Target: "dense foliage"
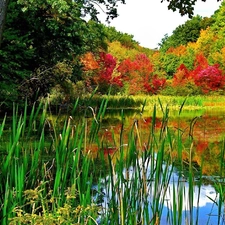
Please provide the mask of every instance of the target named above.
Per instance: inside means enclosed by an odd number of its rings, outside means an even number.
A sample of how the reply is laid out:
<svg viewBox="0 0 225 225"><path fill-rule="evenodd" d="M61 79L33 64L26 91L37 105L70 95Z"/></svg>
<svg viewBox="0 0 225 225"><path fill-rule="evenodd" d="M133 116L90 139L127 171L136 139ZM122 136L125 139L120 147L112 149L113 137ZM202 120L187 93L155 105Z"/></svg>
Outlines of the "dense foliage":
<svg viewBox="0 0 225 225"><path fill-rule="evenodd" d="M162 39L162 43L159 44L161 49L162 50L166 51L167 50L171 47L177 47L181 45L185 45L190 42L196 42L200 35L200 31L203 29L205 29L213 23L213 19L208 17L202 18L202 17L198 15L189 20L187 20L183 25L179 25L173 32L171 36L168 37L167 35Z"/></svg>
<svg viewBox="0 0 225 225"><path fill-rule="evenodd" d="M165 35L160 44L160 50L153 50L141 47L132 35L116 31L115 27L105 26L93 20L86 21L83 16L92 12L83 1L63 1L55 5L51 4L51 0L41 0L37 2L29 1L27 2L12 0L9 5L2 45L0 52L0 76L1 80L0 87L0 101L2 106L10 106L12 102L27 99L28 103L32 103L50 94L52 102L62 104L71 102L78 96L91 92L98 87L98 94L106 94L111 86L111 94L129 95L142 94L185 95L208 94L215 92L222 94L224 90L224 77L225 67L224 28L223 24L224 18L225 3L223 1L221 6L211 18L194 17L175 29L171 36ZM96 19L97 13L96 10L91 19Z"/></svg>
<svg viewBox="0 0 225 225"><path fill-rule="evenodd" d="M66 81L75 82L81 79L81 65L79 56L88 51L97 51L100 47L105 48L104 36L102 29L98 24L86 21L81 18L82 10L83 9L71 2L67 2L67 8L63 10L59 8L55 8L43 0L43 4L38 5L24 9L25 5L19 4L14 0L10 1L3 40L3 44L0 53L0 57L1 63L0 68L1 72L0 76L2 81L0 88L0 102L7 102L27 98L33 103L40 96L46 96L49 92L51 88L58 84L66 83Z"/></svg>

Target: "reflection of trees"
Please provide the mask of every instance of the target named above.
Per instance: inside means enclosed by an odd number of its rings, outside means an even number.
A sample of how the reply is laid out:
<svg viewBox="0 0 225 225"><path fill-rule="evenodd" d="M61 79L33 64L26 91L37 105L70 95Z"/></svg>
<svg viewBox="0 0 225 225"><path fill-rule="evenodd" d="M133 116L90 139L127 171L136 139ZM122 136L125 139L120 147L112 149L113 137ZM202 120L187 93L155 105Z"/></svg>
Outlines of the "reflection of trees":
<svg viewBox="0 0 225 225"><path fill-rule="evenodd" d="M179 117L179 119L174 117L169 118L168 123L168 128L173 142L171 146L167 145L167 154L175 160L178 158L178 149L177 151L178 142L181 141L182 150L181 155L187 166L188 166L190 158L190 150L192 145L192 164L195 168L197 173L202 170L202 174L209 176L219 175L220 170L222 174L221 161L221 152L223 148L223 136L225 132L225 123L224 116L211 116L206 114L198 118L191 128L192 119ZM122 138L123 145L129 143L129 135L132 129L135 140L137 140L136 147L140 150L148 150L149 137L154 126L155 138L159 138L160 131L162 124L162 118L158 117L154 119L150 116L142 116L136 112L137 113L131 113L122 120L118 115L110 117L110 115L108 115L106 120L104 120L98 135L100 142L102 143L101 148L107 156L107 154L115 155L117 150L120 149L121 139L121 128L123 133ZM137 128L133 125L135 120L137 123ZM138 134L140 136L141 144L137 138ZM192 135L190 138L190 129L192 129ZM130 148L122 148L126 151ZM94 151L98 151L97 146ZM178 137L180 134L180 140Z"/></svg>
<svg viewBox="0 0 225 225"><path fill-rule="evenodd" d="M200 141L201 142L196 142L197 144L197 149L201 147L202 148L201 151L197 150L195 152L193 159L195 161L200 165L202 165L202 173L209 176L216 175L221 175L221 176L223 175L218 173L222 172L222 169L220 164L221 158L221 154L223 147L223 143L222 141L220 142L209 143L207 147L206 144L207 143L203 143Z"/></svg>

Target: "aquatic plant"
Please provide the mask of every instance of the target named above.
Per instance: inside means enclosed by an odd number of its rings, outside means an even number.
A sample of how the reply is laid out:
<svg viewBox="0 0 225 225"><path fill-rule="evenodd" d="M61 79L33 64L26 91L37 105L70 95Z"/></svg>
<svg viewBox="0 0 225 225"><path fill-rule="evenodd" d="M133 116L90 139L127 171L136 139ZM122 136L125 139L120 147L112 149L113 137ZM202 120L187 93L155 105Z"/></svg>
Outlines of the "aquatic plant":
<svg viewBox="0 0 225 225"><path fill-rule="evenodd" d="M108 146L104 139L99 135L102 127L102 122L111 97L102 100L97 111L89 104L84 109L84 116L78 120L75 120L79 99L74 104L71 113L65 116L62 122L59 115L52 120L51 110L47 102L36 105L28 112L28 108L26 104L22 113L14 105L12 118L8 118L6 114L1 122L0 130L1 158L0 164L1 168L0 185L0 216L3 225L15 224L106 224L110 223L115 224L159 224L163 221L168 224L184 224L184 220L190 224L196 224L199 220L194 211L194 207L198 208L203 182L203 177L201 166L197 169L193 163L194 143L191 134L187 137L188 141L184 143L183 132L179 127L175 130L168 126L169 116L169 105L164 105L160 98L153 108L151 119L148 123L149 129L147 140L143 138L140 122L144 120L143 115L148 100L144 101L138 117L134 120L131 129L127 132L124 127L123 110L121 112L121 125L117 133L111 135L114 146ZM208 197L217 208L218 224L223 220L224 196L223 181L216 179L212 181L208 180L215 187L218 193L217 198L209 193ZM220 153L220 178L224 177L224 144ZM163 116L160 124L157 118L158 107ZM180 103L179 115L182 115L182 108L186 104L186 100ZM188 156L188 160L183 159L184 149ZM105 154L105 149L114 149L109 154ZM97 153L94 158L92 151L97 148ZM190 126L190 131L194 125L194 121Z"/></svg>

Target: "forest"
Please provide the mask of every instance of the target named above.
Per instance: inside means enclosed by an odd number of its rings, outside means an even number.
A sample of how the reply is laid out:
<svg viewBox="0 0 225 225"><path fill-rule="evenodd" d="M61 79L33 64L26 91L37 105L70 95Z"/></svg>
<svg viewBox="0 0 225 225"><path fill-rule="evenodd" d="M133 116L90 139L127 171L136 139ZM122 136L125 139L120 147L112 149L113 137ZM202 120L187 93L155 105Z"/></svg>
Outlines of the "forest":
<svg viewBox="0 0 225 225"><path fill-rule="evenodd" d="M11 0L9 3L0 52L0 80L0 100L2 108L10 108L13 102L23 103L26 99L29 105L48 96L53 104L68 103L72 102L79 96L84 96L96 90L99 95L107 94L110 88L112 95L126 96L131 95L170 95L174 96L201 95L223 95L225 86L225 49L224 41L225 27L224 23L225 11L225 3L222 2L220 8L209 18L198 15L193 17L175 29L171 36L165 35L162 39L158 49L149 49L141 47L132 34L119 32L113 27L103 25L93 16L88 22L83 16L85 10L77 4L71 2L65 7L54 6L44 1L37 4L33 3L28 6L24 1Z"/></svg>

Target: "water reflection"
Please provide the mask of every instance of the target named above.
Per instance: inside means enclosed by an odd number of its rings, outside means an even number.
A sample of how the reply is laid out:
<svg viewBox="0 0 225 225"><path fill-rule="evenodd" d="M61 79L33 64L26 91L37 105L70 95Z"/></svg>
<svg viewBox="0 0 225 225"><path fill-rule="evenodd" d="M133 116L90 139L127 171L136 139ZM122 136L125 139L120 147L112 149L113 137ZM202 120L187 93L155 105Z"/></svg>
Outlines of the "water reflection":
<svg viewBox="0 0 225 225"><path fill-rule="evenodd" d="M222 206L220 215L218 206L219 196L215 189L212 185L195 185L189 188L189 184L184 176L179 176L171 166L163 165L163 172L168 174L168 185L166 185L167 182L163 181L164 178L160 178L160 182L155 179L151 170L151 164L147 159L144 163L141 158L138 162L139 166L132 166L123 170L122 181L121 179L121 175L116 174L112 177L107 177L103 179L100 193L101 193L101 202L102 210L101 215L98 220L99 224L101 224L101 218L106 214L109 209L109 205L113 198L117 203L119 208L121 203L121 199L127 197L127 189L133 196L132 188L138 187L133 183L135 183L137 173L142 176L138 178L141 180L143 179L142 175L146 174L145 180L147 180L147 207L149 212L150 218L154 216L152 211L154 211L156 206L155 199L159 197L159 208L161 208L162 213L160 217L160 224L165 225L172 225L176 224L185 225L189 224L204 225L208 224L213 225L225 225L224 205ZM135 203L137 212L139 211L143 211L146 206L145 196L141 196L140 198L137 198ZM95 189L97 190L100 187L96 185ZM145 221L145 224L147 225L149 221ZM172 172L167 173L166 169ZM142 172L137 168L142 168ZM115 185L119 183L119 184L115 189ZM112 195L112 190L116 191ZM130 198L127 202L132 201ZM94 197L99 198L99 195ZM141 190L135 190L138 192Z"/></svg>
<svg viewBox="0 0 225 225"><path fill-rule="evenodd" d="M173 174L173 181L169 183L168 189L166 193L166 200L164 203L163 214L161 220L161 224L174 224L172 219L169 221L166 220L166 216L168 213L172 214L174 210L181 210L178 208L182 207L182 224L220 224L225 223L223 216L219 216L218 209L216 202L218 202L218 194L215 189L212 185L203 185L199 186L195 185L193 188L193 200L191 200L189 194L190 194L189 183L185 181L180 181L178 176L175 174ZM182 199L182 206L180 205L179 200Z"/></svg>
<svg viewBox="0 0 225 225"><path fill-rule="evenodd" d="M184 160L188 158L190 147L190 142L193 142L193 161L200 165L204 162L203 173L207 175L217 175L220 170L221 159L220 155L221 151L224 147L225 129L225 111L203 110L192 110L190 111L186 110L182 111L180 116L178 110L173 110L169 111L168 128L171 134L176 138L177 138L179 132L183 142L182 156ZM120 139L121 129L123 129L123 144L128 144L129 133L134 125L135 121L138 121L138 130L141 141L139 148L143 150L148 142L152 124L152 112L145 112L140 115L140 111L126 110L123 111L119 110L108 110L107 113L102 121L101 128L99 132L99 137L105 147L106 154L109 152L107 147L110 147L111 153L115 153L112 149L118 149L120 144L119 137ZM163 115L161 111L157 111L156 117L154 120L154 130L156 134L159 133L162 126L162 117ZM176 155L176 149L172 154ZM122 114L123 118L120 118Z"/></svg>
<svg viewBox="0 0 225 225"><path fill-rule="evenodd" d="M149 218L153 218L155 211L160 214L160 224L165 225L181 224L179 225L195 224L203 225L207 224L211 225L220 225L225 224L224 211L224 205L217 204L221 200L213 185L211 176L224 176L224 168L225 164L224 157L225 117L224 111L219 111L194 110L190 111L183 111L180 115L178 111L170 111L167 125L174 142L176 141L178 136L182 141L181 150L183 160L192 161L202 171L204 178L207 182L199 184L194 178L191 184L188 182L189 174L185 174L180 171L164 165L162 173L166 173L164 182L159 174L160 179L157 178L155 172L155 164L150 163L146 164L140 161L138 162L139 166L134 166L124 169L122 177L115 174L112 179L109 176L102 180L101 193L101 203L103 210L102 215L106 214L112 201L115 201L119 208L122 200L128 197L132 198L131 195L140 192L135 198L127 201L133 203L134 210L144 212L149 211ZM147 145L152 128L155 134L154 138L157 139L162 128L163 122L163 113L159 111L154 119L152 118L152 112L145 112L141 114L140 111L124 110L125 111L109 111L102 120L101 127L97 136L101 142L101 149L106 155L110 154L114 156L119 152L121 145L128 146L130 132L133 128L137 142L134 147L141 151L149 149ZM177 152L177 148L173 148L169 145L171 157L176 156ZM95 150L93 144L88 150L99 151L99 145ZM142 181L146 180L146 187L143 187ZM147 191L145 196L141 195L143 190ZM147 176L143 180L143 173ZM154 127L151 126L154 120ZM143 224L148 224L148 220ZM127 150L124 146L123 150Z"/></svg>

